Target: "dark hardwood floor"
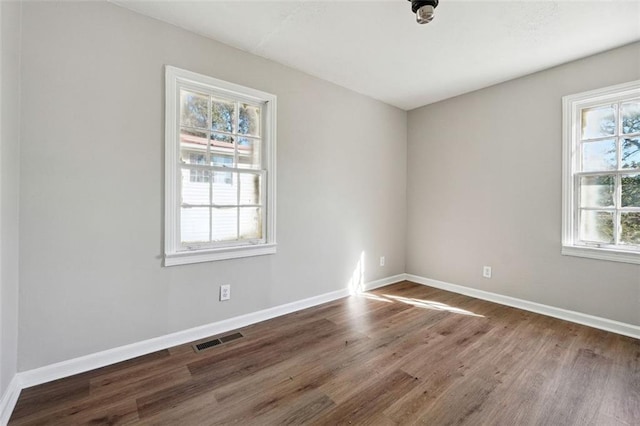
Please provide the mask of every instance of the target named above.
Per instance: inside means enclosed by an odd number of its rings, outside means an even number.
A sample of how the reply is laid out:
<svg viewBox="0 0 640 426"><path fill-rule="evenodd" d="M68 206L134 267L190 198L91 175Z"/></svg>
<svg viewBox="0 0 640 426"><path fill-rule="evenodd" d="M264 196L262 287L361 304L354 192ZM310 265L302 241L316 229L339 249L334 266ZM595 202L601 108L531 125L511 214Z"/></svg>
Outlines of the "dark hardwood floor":
<svg viewBox="0 0 640 426"><path fill-rule="evenodd" d="M162 424L200 425L237 423L261 425L282 424L364 424L387 425L406 424L453 425L640 425L640 341L591 328L403 281L376 291L311 308L241 329L244 337L195 354L190 345L179 346L72 377L23 390L9 424Z"/></svg>

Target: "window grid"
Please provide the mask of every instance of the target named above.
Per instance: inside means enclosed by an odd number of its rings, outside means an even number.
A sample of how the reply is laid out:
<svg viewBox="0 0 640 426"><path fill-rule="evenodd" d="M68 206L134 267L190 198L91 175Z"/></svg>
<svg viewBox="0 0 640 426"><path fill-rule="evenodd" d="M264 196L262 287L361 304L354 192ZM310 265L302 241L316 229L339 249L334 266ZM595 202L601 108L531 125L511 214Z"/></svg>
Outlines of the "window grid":
<svg viewBox="0 0 640 426"><path fill-rule="evenodd" d="M639 250L640 244L626 244L621 242L621 218L623 213L640 212L640 207L628 206L622 206L622 182L623 176L632 176L636 174L640 175L640 168L623 168L623 144L625 139L631 139L640 138L640 132L624 133L623 127L622 104L626 104L640 101L640 97L635 99L626 99L613 103L598 105L592 105L579 109L580 125L578 131L580 133L578 155L579 170L574 173L574 179L576 203L575 233L578 237L579 242L588 246L603 247L612 247L624 249ZM610 176L614 177L613 207L596 207L582 206L581 199L581 178L586 176L603 177ZM584 239L580 239L582 222L582 211L590 211L611 213L613 220L613 242L608 244ZM584 149L587 144L615 139L616 161L616 168L612 170L593 171L583 172L584 164ZM615 125L614 135L610 135L588 138L583 138L583 110L600 107L613 106Z"/></svg>
<svg viewBox="0 0 640 426"><path fill-rule="evenodd" d="M242 187L241 175L254 174L264 175L266 171L262 168L258 171L238 167L240 163L240 157L238 149L241 137L262 142L262 123L259 124L259 131L257 135L241 133L240 124L240 107L250 105L259 109L259 116L261 120L264 116L262 105L256 105L233 100L213 94L204 94L189 88L179 87L180 93L184 90L208 97L207 108L207 128L202 128L180 125L180 129L192 129L207 135L206 153L209 164L194 163L192 160L188 165L179 159L180 166L189 168L192 174L202 170L208 170L210 174L208 179L209 193L209 204L205 205L181 202L181 206L185 208L202 207L208 207L210 217L208 224L209 235L208 242L190 242L184 245L188 248L196 248L214 243L212 221L214 208L236 208L236 236L235 241L244 241L241 237L241 208L261 208L261 237L257 240L264 240L265 229L264 210L264 187L265 181L264 176L260 179L261 185L260 191L261 197L260 203L254 204L244 204L240 202ZM228 172L233 176L237 176L236 195L236 204L217 204L213 202L214 192L214 171L223 171ZM211 149L214 142L213 133L230 137L233 148L233 160L235 167L219 166L213 166L214 154ZM232 103L234 107L234 111L231 128L232 132L212 128L213 118L212 114L214 98L221 101ZM180 108L180 116L182 116L182 102ZM244 239L252 242L255 238ZM224 240L225 244L234 240Z"/></svg>

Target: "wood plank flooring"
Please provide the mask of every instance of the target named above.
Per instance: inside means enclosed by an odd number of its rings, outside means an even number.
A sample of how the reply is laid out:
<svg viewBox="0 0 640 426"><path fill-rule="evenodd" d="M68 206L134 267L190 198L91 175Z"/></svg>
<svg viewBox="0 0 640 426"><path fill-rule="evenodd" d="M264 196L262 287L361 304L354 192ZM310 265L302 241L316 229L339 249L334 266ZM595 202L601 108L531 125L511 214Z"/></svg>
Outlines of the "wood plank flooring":
<svg viewBox="0 0 640 426"><path fill-rule="evenodd" d="M403 281L379 290L322 305L240 329L245 337L197 353L187 344L64 379L23 390L9 425L74 424L210 425L239 423L248 425L295 424L333 425L340 424L403 425L408 424L450 425L640 425L640 341L591 328Z"/></svg>

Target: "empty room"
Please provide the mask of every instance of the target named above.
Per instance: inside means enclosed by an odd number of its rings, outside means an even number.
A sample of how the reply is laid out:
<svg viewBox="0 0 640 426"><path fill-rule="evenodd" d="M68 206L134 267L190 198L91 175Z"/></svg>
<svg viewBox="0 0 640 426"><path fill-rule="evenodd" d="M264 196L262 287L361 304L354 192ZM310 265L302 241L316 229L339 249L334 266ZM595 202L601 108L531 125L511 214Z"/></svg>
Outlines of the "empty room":
<svg viewBox="0 0 640 426"><path fill-rule="evenodd" d="M0 425L241 425L640 425L640 1L416 0L342 1L36 1L0 0Z"/></svg>

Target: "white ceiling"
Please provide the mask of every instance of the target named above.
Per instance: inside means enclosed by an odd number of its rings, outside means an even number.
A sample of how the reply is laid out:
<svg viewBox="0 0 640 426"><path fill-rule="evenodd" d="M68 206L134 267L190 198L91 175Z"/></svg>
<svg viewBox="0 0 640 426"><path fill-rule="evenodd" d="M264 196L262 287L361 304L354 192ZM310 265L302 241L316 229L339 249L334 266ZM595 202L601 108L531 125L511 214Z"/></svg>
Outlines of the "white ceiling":
<svg viewBox="0 0 640 426"><path fill-rule="evenodd" d="M493 2L441 0L434 21L426 25L417 25L407 0L361 1L256 1L115 1L118 5L179 26L254 54L270 59L407 110L488 86L629 43L640 40L640 1L529 1L507 0Z"/></svg>

